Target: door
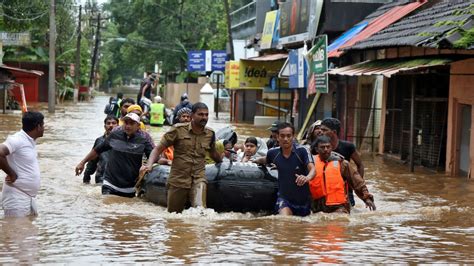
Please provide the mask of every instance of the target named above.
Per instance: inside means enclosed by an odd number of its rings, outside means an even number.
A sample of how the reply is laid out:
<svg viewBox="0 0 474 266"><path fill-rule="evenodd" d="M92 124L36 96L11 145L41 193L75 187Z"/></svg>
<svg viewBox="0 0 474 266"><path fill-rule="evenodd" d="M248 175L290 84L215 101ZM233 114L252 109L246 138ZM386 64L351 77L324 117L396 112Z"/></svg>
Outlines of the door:
<svg viewBox="0 0 474 266"><path fill-rule="evenodd" d="M463 176L467 176L469 172L470 166L470 146L471 124L471 105L461 105L461 136L460 143L459 174Z"/></svg>

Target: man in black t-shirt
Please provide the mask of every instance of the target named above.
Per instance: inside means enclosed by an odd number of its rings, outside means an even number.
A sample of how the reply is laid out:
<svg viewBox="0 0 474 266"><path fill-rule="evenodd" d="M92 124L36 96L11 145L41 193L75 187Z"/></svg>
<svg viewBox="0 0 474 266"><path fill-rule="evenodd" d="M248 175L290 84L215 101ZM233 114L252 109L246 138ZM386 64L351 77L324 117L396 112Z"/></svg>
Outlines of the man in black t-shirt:
<svg viewBox="0 0 474 266"><path fill-rule="evenodd" d="M142 81L141 83L139 92L137 96L137 104L138 104L143 108L141 101L142 98L145 97L150 100L151 100L153 85L156 78L155 75L150 73L147 78Z"/></svg>
<svg viewBox="0 0 474 266"><path fill-rule="evenodd" d="M135 184L142 162L143 154L148 158L153 148L151 141L144 135L139 132L140 122L140 117L134 113L129 113L123 118L124 126L112 131L102 143L94 147L76 167L76 175L80 175L84 169L84 165L89 161L96 159L98 155L110 150L109 159L106 165L103 177L102 195L115 195L125 197L135 197Z"/></svg>
<svg viewBox="0 0 474 266"><path fill-rule="evenodd" d="M321 123L321 131L324 135L328 136L331 140L331 146L336 147L333 151L338 153L342 155L344 159L350 162L351 158L356 165L357 169L362 178L364 175L364 166L360 157L360 155L353 143L339 139L340 127L340 121L335 118L325 118ZM352 188L349 191L349 199L353 207L355 204L354 196L352 190Z"/></svg>

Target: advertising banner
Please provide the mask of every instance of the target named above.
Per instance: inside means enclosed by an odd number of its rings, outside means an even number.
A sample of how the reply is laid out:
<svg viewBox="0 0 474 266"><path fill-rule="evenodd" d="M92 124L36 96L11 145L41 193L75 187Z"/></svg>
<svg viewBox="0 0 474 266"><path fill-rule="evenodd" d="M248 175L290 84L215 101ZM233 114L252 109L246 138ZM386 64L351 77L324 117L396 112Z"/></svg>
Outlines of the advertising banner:
<svg viewBox="0 0 474 266"><path fill-rule="evenodd" d="M283 44L291 43L307 39L308 29L310 14L310 8L311 0L291 0L280 4L280 43Z"/></svg>
<svg viewBox="0 0 474 266"><path fill-rule="evenodd" d="M324 0L288 0L280 5L279 24L279 43L283 45L306 41L313 39L316 34L322 12Z"/></svg>
<svg viewBox="0 0 474 266"><path fill-rule="evenodd" d="M328 67L327 46L327 35L322 35L316 37L314 41L314 45L308 53L307 58L309 66L309 72L308 91L308 95L314 94L318 91L322 93L328 93L328 76L327 71Z"/></svg>
<svg viewBox="0 0 474 266"><path fill-rule="evenodd" d="M224 74L225 80L225 87L229 89L235 89L239 88L239 74L240 76L239 70L240 64L239 66L239 61L227 61L225 64L225 76Z"/></svg>
<svg viewBox="0 0 474 266"><path fill-rule="evenodd" d="M303 48L295 50L290 50L289 55L289 59L288 63L289 65L289 88L302 88L306 87L307 83L307 65L304 59L303 52Z"/></svg>
<svg viewBox="0 0 474 266"><path fill-rule="evenodd" d="M266 13L265 23L264 26L261 41L260 48L263 49L267 49L271 48L274 30L275 28L277 13L276 9L275 11L271 11Z"/></svg>
<svg viewBox="0 0 474 266"><path fill-rule="evenodd" d="M244 60L240 60L239 73L240 71L239 80L240 88L255 89L262 89L265 87L270 87L270 78L273 76L277 76L280 70L284 63L284 60L272 61L262 61Z"/></svg>

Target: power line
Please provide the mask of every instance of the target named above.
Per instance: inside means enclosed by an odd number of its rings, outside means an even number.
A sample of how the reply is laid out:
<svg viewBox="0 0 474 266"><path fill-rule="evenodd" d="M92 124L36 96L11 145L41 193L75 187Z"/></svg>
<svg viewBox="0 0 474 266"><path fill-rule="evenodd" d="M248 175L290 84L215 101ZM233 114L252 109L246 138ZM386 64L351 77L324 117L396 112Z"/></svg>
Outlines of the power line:
<svg viewBox="0 0 474 266"><path fill-rule="evenodd" d="M12 6L8 6L2 3L0 3L0 7L1 5L2 9L6 9L9 10L14 13L20 13L24 11L26 11L19 8L13 8ZM28 15L33 16L39 15L44 13L43 12L39 12L37 13L28 13ZM45 11L47 12L46 9Z"/></svg>
<svg viewBox="0 0 474 266"><path fill-rule="evenodd" d="M29 18L19 18L8 15L4 13L1 13L0 16L2 16L6 17L11 20L20 21L30 21L35 20L49 13L48 11L45 12L35 17Z"/></svg>

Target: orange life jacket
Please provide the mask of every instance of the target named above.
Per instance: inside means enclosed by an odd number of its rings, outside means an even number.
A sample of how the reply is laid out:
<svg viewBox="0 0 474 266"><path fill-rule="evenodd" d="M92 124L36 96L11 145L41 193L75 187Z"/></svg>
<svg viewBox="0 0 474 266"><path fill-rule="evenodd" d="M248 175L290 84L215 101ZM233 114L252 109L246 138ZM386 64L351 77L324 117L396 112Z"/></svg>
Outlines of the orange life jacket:
<svg viewBox="0 0 474 266"><path fill-rule="evenodd" d="M315 161L316 173L316 177L311 180L309 184L311 194L313 199L319 199L325 196L327 206L334 205L339 205L347 203L346 192L346 183L343 178L341 174L341 165L339 160L334 160L327 162L321 161L319 155L314 156Z"/></svg>
<svg viewBox="0 0 474 266"><path fill-rule="evenodd" d="M166 158L167 159L173 161L174 157L174 150L173 146L169 146L171 147L166 148L163 152Z"/></svg>

